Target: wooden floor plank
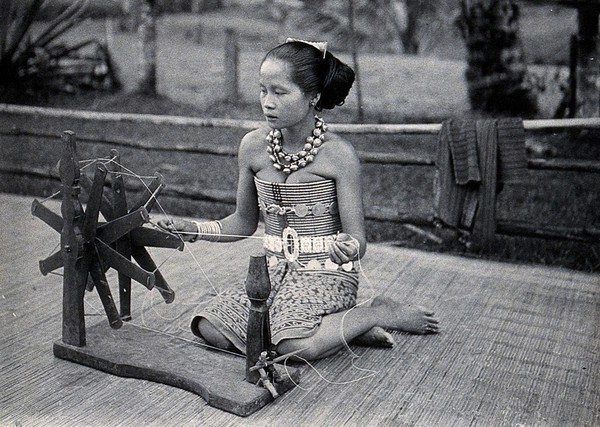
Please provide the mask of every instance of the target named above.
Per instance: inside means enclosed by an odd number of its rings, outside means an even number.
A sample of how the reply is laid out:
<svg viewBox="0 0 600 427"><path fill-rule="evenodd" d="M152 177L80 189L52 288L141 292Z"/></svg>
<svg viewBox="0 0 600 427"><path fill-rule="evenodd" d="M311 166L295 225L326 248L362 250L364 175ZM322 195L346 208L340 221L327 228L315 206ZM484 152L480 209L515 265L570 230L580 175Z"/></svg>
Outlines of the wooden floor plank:
<svg viewBox="0 0 600 427"><path fill-rule="evenodd" d="M121 378L53 357L52 344L61 334L62 278L55 275L41 276L37 263L55 250L59 235L29 213L31 198L0 194L0 220L4 225L0 242L0 332L3 338L0 347L0 425L103 426L262 426L267 425L306 426L448 426L490 425L589 426L600 425L600 374L599 370L600 276L560 269L492 262L371 244L362 266L360 297L362 302L377 293L433 308L442 322L443 332L436 336L395 335L397 346L393 349L371 349L356 347L309 366L303 366L300 386L246 419L209 407L199 395L148 381ZM229 286L237 286L246 275L249 254L260 250L260 240L250 239L240 243L218 245L202 242L187 246L182 252L160 249L149 250L176 294L176 302L166 305L158 292L134 283L132 297L133 326L155 328L183 340L195 340L188 327L192 316L207 300ZM85 296L87 326L106 321L99 298L94 291ZM113 295L117 295L116 278L113 272L108 273ZM53 210L59 205L53 201L49 203Z"/></svg>

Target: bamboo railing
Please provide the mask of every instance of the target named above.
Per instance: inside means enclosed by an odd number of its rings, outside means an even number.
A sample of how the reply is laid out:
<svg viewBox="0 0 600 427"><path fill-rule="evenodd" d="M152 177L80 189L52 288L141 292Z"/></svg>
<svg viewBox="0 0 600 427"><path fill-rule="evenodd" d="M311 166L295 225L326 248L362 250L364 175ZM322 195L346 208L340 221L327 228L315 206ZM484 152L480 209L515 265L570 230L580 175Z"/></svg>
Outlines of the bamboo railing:
<svg viewBox="0 0 600 427"><path fill-rule="evenodd" d="M211 118L200 118L141 114L101 112L46 108L4 104L0 104L0 113L24 115L32 117L41 117L84 120L103 122L128 122L153 125L243 129L252 130L263 124L259 121ZM588 242L600 242L600 229L580 227L564 227L499 220L496 225L496 234ZM197 143L193 146L167 146L139 141L129 138L101 137L77 133L77 141L99 144L105 144L148 151L171 151L232 157L237 155L237 148L230 146ZM441 130L441 124L330 124L329 129L334 132L344 134L415 135L435 135ZM591 173L600 173L600 161L579 159L562 159L558 158L546 159L528 159L528 168L534 170L573 171ZM523 125L527 131L563 130L570 129L600 129L600 118L524 120ZM435 166L435 159L424 156L416 156L401 152L385 153L358 151L361 162L368 163L407 165L430 167ZM231 204L235 203L235 191L225 191L206 189L191 189L184 186L170 185L162 193L167 196L197 200L221 202ZM414 215L404 215L369 212L366 220L396 222L424 226L433 225L433 218ZM16 167L0 161L0 173L34 176L38 178L57 179L56 174L49 170L24 166ZM0 129L0 135L37 137L60 140L60 135L41 131L33 131L14 127L10 129Z"/></svg>

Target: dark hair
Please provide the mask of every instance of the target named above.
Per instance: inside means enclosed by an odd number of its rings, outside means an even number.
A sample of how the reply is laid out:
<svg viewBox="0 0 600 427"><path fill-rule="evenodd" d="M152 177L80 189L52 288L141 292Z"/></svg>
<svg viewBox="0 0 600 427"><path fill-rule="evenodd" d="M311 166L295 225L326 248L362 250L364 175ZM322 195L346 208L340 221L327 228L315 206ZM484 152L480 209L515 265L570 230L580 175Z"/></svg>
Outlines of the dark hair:
<svg viewBox="0 0 600 427"><path fill-rule="evenodd" d="M354 71L349 66L342 62L328 51L323 59L323 52L308 43L295 41L282 44L274 48L267 53L262 62L268 59L276 59L285 61L291 65L291 80L306 93L311 94L321 93L320 99L314 107L318 111L325 109L332 109L343 104L352 86L355 76Z"/></svg>

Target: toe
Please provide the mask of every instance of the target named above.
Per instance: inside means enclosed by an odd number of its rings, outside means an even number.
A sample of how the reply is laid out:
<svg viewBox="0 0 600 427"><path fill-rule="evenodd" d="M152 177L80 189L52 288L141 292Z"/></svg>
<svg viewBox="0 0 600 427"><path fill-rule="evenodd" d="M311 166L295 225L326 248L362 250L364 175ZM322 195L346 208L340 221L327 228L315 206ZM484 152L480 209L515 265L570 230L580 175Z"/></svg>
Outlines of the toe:
<svg viewBox="0 0 600 427"><path fill-rule="evenodd" d="M396 343L394 338L393 337L389 332L385 332L382 340L382 344L386 347L394 347Z"/></svg>
<svg viewBox="0 0 600 427"><path fill-rule="evenodd" d="M429 324L427 328L428 333L437 333L439 332L439 328L437 324Z"/></svg>

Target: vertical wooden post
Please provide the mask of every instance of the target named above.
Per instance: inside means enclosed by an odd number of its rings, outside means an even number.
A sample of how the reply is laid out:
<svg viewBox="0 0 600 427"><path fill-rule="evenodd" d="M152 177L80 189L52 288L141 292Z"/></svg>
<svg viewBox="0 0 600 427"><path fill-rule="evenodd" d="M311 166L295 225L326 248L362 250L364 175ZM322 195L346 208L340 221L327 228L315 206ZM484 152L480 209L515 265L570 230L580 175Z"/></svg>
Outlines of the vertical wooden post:
<svg viewBox="0 0 600 427"><path fill-rule="evenodd" d="M122 21L120 26L122 31L131 32L136 32L140 24L141 16L141 0L123 0L123 16L121 19Z"/></svg>
<svg viewBox="0 0 600 427"><path fill-rule="evenodd" d="M105 44L107 52L114 52L114 48L115 44L114 39L114 35L115 31L114 26L114 18L110 17L106 17L104 21L105 37Z"/></svg>
<svg viewBox="0 0 600 427"><path fill-rule="evenodd" d="M224 77L224 93L227 101L232 102L236 102L239 96L238 85L238 71L239 55L238 36L234 29L228 27L225 32L226 35L225 40Z"/></svg>
<svg viewBox="0 0 600 427"><path fill-rule="evenodd" d="M84 304L83 300L87 278L87 269L83 270L80 266L83 247L82 227L83 223L83 209L79 199L81 187L79 186L80 172L75 143L75 134L70 131L65 131L62 136L63 150L59 168L61 184L62 197L61 212L63 219L63 227L61 231L61 251L64 264L63 287L63 310L62 339L65 344L81 347L86 345L84 313Z"/></svg>
<svg viewBox="0 0 600 427"><path fill-rule="evenodd" d="M250 371L251 367L255 366L262 352L270 350L271 343L271 339L268 308L266 302L270 294L271 288L266 259L266 255L250 256L249 270L245 285L247 294L250 300L250 304L247 332L246 355L246 380L251 383L256 384L260 378L260 373L257 371Z"/></svg>
<svg viewBox="0 0 600 427"><path fill-rule="evenodd" d="M198 21L195 25L191 31L191 35L192 41L198 44L203 44L203 36L204 34L202 22L199 19Z"/></svg>
<svg viewBox="0 0 600 427"><path fill-rule="evenodd" d="M577 34L572 34L570 41L569 62L569 89L568 110L568 118L574 118L576 114L577 108L577 79L578 45L578 38Z"/></svg>
<svg viewBox="0 0 600 427"><path fill-rule="evenodd" d="M157 43L156 16L157 14L156 7L156 0L144 0L142 6L141 24L138 30L141 48L141 54L139 67L138 92L144 94L153 95L157 95L157 61L156 57L158 48Z"/></svg>
<svg viewBox="0 0 600 427"><path fill-rule="evenodd" d="M358 52L355 25L355 6L353 0L348 0L348 13L349 27L351 39L351 45L352 63L355 74L355 85L357 97L357 117L356 119L358 123L364 123L364 113L363 109L364 107L359 69L358 56Z"/></svg>
<svg viewBox="0 0 600 427"><path fill-rule="evenodd" d="M578 41L577 64L577 83L578 117L600 117L600 91L598 85L598 81L600 77L600 61L598 57L599 10L597 8L585 7L580 7L578 10Z"/></svg>
<svg viewBox="0 0 600 427"><path fill-rule="evenodd" d="M196 14L198 14L202 12L204 5L204 0L192 0L191 5L191 13Z"/></svg>

